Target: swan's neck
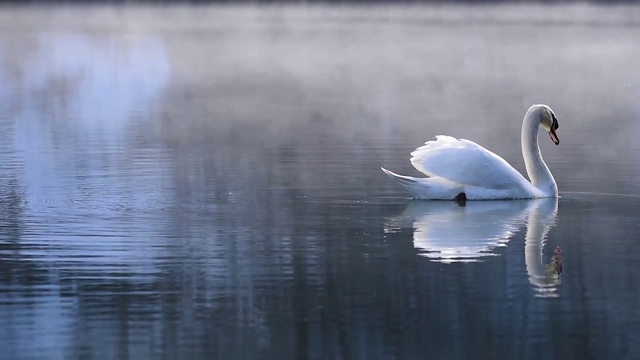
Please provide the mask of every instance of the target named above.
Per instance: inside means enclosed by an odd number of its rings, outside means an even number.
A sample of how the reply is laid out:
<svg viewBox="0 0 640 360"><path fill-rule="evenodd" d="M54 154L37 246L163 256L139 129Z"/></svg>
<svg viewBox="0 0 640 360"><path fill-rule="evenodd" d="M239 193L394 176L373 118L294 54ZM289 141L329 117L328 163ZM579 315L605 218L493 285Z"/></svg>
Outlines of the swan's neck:
<svg viewBox="0 0 640 360"><path fill-rule="evenodd" d="M525 116L523 123L521 137L521 141L523 157L525 162L526 170L532 184L547 196L557 196L558 192L556 183L549 169L543 159L540 150L538 142L538 133L541 114L539 109L530 109Z"/></svg>

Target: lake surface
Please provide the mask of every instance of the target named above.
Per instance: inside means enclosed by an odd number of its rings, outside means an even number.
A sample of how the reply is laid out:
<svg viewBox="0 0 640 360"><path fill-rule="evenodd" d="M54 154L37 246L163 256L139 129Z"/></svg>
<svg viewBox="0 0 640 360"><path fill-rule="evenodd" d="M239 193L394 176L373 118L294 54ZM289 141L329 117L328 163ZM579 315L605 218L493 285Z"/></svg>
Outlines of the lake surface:
<svg viewBox="0 0 640 360"><path fill-rule="evenodd" d="M640 7L622 6L241 6L42 7L0 6L0 359L216 359L472 359L631 359L640 357L640 271ZM519 129L526 109L533 103L548 103L559 117L559 147L541 133L542 153L558 183L561 199L465 203L412 201L379 167L415 176L408 153L439 133L471 139L490 148L523 172Z"/></svg>

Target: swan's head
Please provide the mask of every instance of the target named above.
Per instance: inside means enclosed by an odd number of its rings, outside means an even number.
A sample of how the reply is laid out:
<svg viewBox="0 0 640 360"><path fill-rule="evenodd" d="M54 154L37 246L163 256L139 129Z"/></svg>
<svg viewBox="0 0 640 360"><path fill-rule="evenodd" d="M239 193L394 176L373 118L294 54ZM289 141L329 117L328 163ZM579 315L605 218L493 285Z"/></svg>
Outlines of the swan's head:
<svg viewBox="0 0 640 360"><path fill-rule="evenodd" d="M538 112L540 121L540 125L546 130L547 130L551 139L555 145L559 145L559 139L556 133L556 131L559 127L558 121L554 113L550 107L546 105L535 105L531 108L535 108Z"/></svg>

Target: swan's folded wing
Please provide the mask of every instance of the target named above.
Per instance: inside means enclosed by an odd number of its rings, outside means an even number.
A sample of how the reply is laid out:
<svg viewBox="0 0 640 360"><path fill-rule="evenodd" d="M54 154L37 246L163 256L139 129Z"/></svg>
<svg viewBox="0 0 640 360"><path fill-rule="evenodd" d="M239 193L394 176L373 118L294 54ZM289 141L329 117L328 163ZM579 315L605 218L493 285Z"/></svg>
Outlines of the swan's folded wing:
<svg viewBox="0 0 640 360"><path fill-rule="evenodd" d="M506 189L516 186L520 186L527 182L522 175L503 159L492 152L469 140L457 139L449 136L439 135L434 141L429 141L411 153L411 162L416 169L429 176L443 178L456 183L494 189Z"/></svg>

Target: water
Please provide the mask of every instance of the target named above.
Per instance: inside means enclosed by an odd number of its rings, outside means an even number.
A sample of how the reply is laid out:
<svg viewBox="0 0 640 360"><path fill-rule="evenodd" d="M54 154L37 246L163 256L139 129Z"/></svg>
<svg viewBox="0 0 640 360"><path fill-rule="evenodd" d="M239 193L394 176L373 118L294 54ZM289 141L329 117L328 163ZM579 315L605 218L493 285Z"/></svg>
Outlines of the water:
<svg viewBox="0 0 640 360"><path fill-rule="evenodd" d="M0 359L142 358L310 359L450 358L637 358L640 353L640 257L638 211L640 207L640 67L640 8L591 6L247 6L102 7L1 7L0 18ZM379 170L380 165L405 174L418 175L408 161L410 151L440 133L473 140L487 146L524 172L518 135L525 110L533 103L549 103L559 118L560 147L541 136L542 152L559 185L561 199L459 204L408 201L401 188Z"/></svg>

